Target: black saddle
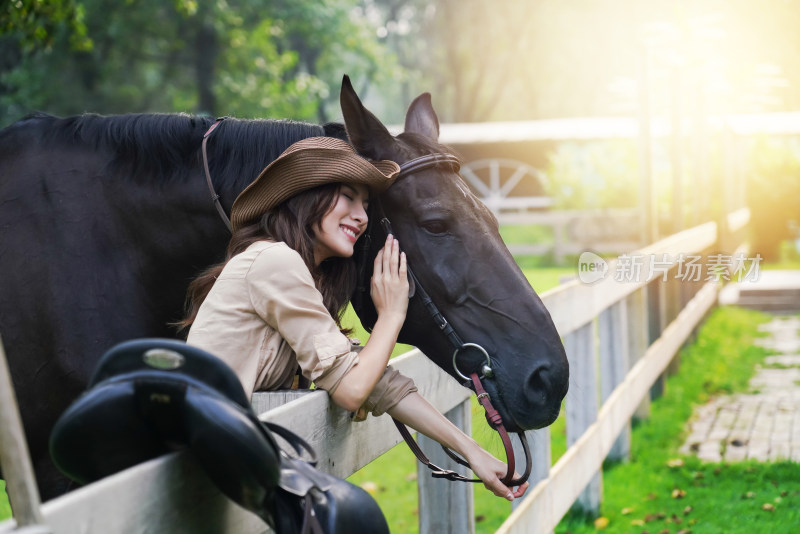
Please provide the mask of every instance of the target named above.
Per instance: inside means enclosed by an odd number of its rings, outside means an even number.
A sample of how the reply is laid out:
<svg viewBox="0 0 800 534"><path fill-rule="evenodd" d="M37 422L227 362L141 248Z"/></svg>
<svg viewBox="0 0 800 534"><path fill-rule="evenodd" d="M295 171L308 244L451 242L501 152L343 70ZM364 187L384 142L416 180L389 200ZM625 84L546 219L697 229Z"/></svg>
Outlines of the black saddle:
<svg viewBox="0 0 800 534"><path fill-rule="evenodd" d="M172 451L188 450L222 492L243 507L257 514L279 534L309 532L330 534L355 532L388 533L389 529L378 505L367 492L355 485L317 470L314 451L306 442L286 428L258 420L235 373L223 362L211 354L178 341L165 339L140 339L122 343L109 350L101 359L85 393L71 405L57 421L50 438L50 451L54 462L63 473L80 484L86 484ZM280 436L293 449L290 454L279 446L273 434Z"/></svg>

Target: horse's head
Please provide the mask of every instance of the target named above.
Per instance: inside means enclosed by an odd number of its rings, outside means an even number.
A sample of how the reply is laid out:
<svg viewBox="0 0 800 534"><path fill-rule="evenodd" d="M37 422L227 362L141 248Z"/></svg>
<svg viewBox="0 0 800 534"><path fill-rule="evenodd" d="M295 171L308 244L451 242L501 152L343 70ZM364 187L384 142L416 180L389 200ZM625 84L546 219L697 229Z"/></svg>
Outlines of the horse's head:
<svg viewBox="0 0 800 534"><path fill-rule="evenodd" d="M568 384L568 362L559 336L548 312L513 259L499 234L497 220L469 189L457 173L457 166L444 159L444 164L414 166L374 202L368 242L357 254L365 278L371 276L373 258L384 241L385 233L375 218L388 218L418 280L462 340L486 349L492 373L482 382L510 432L547 426L557 418ZM364 108L346 76L340 94L345 125L351 142L363 156L373 159L390 159L402 165L427 154L446 153L446 148L438 144L439 124L427 92L414 100L407 111L404 133L394 137L376 117ZM408 315L398 340L417 347L442 368L461 382L472 372L482 372L487 356L477 348L460 351L456 370L453 345L427 312L418 292L410 301ZM368 295L355 295L353 303L361 321L369 329L374 323L377 314Z"/></svg>

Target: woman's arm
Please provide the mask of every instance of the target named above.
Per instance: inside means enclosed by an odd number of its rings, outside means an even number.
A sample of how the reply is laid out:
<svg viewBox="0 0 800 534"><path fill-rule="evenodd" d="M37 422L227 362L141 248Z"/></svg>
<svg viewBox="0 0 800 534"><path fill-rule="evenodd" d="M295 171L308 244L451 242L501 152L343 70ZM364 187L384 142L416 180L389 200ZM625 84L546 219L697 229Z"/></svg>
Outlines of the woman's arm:
<svg viewBox="0 0 800 534"><path fill-rule="evenodd" d="M369 339L359 354L359 363L351 368L344 376L331 396L336 404L350 411L356 412L364 403L385 371L392 351L406 316L409 289L405 254L399 252L399 242L390 235L387 239L385 245L376 256L371 284L371 294L378 316Z"/></svg>
<svg viewBox="0 0 800 534"><path fill-rule="evenodd" d="M480 447L471 437L467 436L418 393L411 393L405 397L392 408L388 412L392 417L461 454L469 463L476 476L481 479L486 487L496 495L511 500L524 494L529 486L528 481L514 491L501 482L500 478L506 474L507 466Z"/></svg>

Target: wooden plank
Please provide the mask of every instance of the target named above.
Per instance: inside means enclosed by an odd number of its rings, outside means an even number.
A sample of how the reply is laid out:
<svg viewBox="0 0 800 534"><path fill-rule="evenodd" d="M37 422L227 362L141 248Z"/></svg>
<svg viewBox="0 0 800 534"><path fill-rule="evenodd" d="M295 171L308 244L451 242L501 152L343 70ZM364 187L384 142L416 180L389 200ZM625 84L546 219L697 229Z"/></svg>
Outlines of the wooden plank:
<svg viewBox="0 0 800 534"><path fill-rule="evenodd" d="M424 465L417 462L419 526L419 534L474 534L475 530L473 483L453 482L431 476L431 471ZM471 471L450 459L437 442L423 435L418 435L417 439L420 446L431 462L444 468L453 470L465 476L472 476ZM454 424L468 435L471 435L471 401L466 400L445 414Z"/></svg>
<svg viewBox="0 0 800 534"><path fill-rule="evenodd" d="M618 281L613 277L616 261L608 261L609 267L609 275L594 284L585 284L578 280L560 286L542 294L541 297L562 337L566 335L592 320L608 307L642 287L661 273L650 273L650 276L641 276L638 280ZM653 254L660 257L664 254L673 259L677 258L680 253L691 254L700 252L714 244L717 236L717 225L713 221L699 226L680 232L634 252L630 256L643 256Z"/></svg>
<svg viewBox="0 0 800 534"><path fill-rule="evenodd" d="M663 284L659 279L648 284L644 289L646 293L648 333L648 337L647 346L660 337L665 326L664 319L664 313ZM651 399L655 400L663 395L665 387L665 376L662 374L654 383L651 389Z"/></svg>
<svg viewBox="0 0 800 534"><path fill-rule="evenodd" d="M402 440L389 417L371 417L365 422L353 423L348 412L330 403L327 393L309 395L263 414L261 418L290 428L310 443L320 453L319 468L341 478L348 476L387 451ZM446 413L468 398L471 393L429 360L416 349L392 360L391 365L405 375L413 378L421 394L441 412Z"/></svg>
<svg viewBox="0 0 800 534"><path fill-rule="evenodd" d="M187 534L206 531L248 533L266 532L266 527L260 519L231 502L219 492L187 454L181 453L165 456L136 466L43 504L41 509L46 524L50 526L55 534L90 534L156 532ZM307 440L318 452L320 469L344 478L384 453L401 439L389 417L372 418L360 423L351 422L348 412L331 404L326 392L312 392L261 416L291 429ZM418 351L415 350L392 360L392 365L415 381L422 394L442 412L447 412L468 398L471 392L459 384ZM0 533L12 532L13 520L0 524Z"/></svg>
<svg viewBox="0 0 800 534"><path fill-rule="evenodd" d="M601 397L603 403L607 400L613 391L624 379L630 367L628 335L627 302L623 299L606 310L598 316L598 325ZM623 429L614 444L608 456L612 460L622 460L629 459L630 453L631 426L629 421Z"/></svg>
<svg viewBox="0 0 800 534"><path fill-rule="evenodd" d="M558 254L562 257L567 254L573 254L578 255L587 249L586 244L576 243L564 242L565 238L562 232L556 232L557 238L555 242L547 243L523 244L518 244L510 243L506 245L509 251L513 255L541 255L553 251L554 255ZM638 242L630 241L596 241L591 243L591 249L597 253L631 253L636 250L638 246Z"/></svg>
<svg viewBox="0 0 800 534"><path fill-rule="evenodd" d="M529 481L531 488L535 487L539 482L548 478L552 461L551 450L551 445L550 428L546 427L541 429L525 431L531 451L532 459L533 464ZM524 457L524 451L522 451L519 441L515 439L512 442L516 457L520 462ZM525 499L515 499L511 504L512 511L522 504ZM539 530L536 534L553 534L553 529L547 530Z"/></svg>
<svg viewBox="0 0 800 534"><path fill-rule="evenodd" d="M40 509L41 501L29 453L16 397L7 362L3 343L0 338L0 460L13 513L20 527L25 527L42 524L44 520Z"/></svg>
<svg viewBox="0 0 800 534"><path fill-rule="evenodd" d="M638 213L638 209L634 208L617 208L617 209L589 210L556 210L521 212L508 212L497 214L499 224L520 225L565 225L575 220L590 218L601 217L613 219L618 218L630 219L634 215Z"/></svg>
<svg viewBox="0 0 800 534"><path fill-rule="evenodd" d="M250 534L267 532L267 526L258 517L235 504L219 492L189 455L181 453L163 456L81 488L43 504L42 511L46 522L54 534L83 534L168 532L172 534L191 534L199 532L233 532ZM11 522L0 523L0 533L14 533Z"/></svg>
<svg viewBox="0 0 800 534"><path fill-rule="evenodd" d="M255 413L259 415L310 394L314 393L315 390L307 389L305 390L285 390L266 392L254 392L251 398L251 405Z"/></svg>
<svg viewBox="0 0 800 534"><path fill-rule="evenodd" d="M629 325L629 350L630 364L634 365L644 356L649 345L648 334L648 322L645 289L642 288L626 298L627 302ZM648 394L640 401L634 414L634 418L642 420L648 418L650 414L650 402L651 398Z"/></svg>
<svg viewBox="0 0 800 534"><path fill-rule="evenodd" d="M570 382L566 400L566 430L568 447L575 443L580 437L597 419L598 409L597 368L594 323L590 322L564 338L565 349L570 363ZM587 481L585 488L578 497L576 505L585 511L593 513L598 512L602 499L602 473L596 467L593 477Z"/></svg>
<svg viewBox="0 0 800 534"><path fill-rule="evenodd" d="M665 330L661 338L651 345L642 359L635 364L624 380L614 391L601 409L598 418L554 466L549 478L537 484L497 531L498 534L515 533L537 533L555 528L563 516L599 467L612 445L616 436L633 414L637 402L648 395L650 386L664 369L688 336L715 303L718 289L714 283L708 283Z"/></svg>
<svg viewBox="0 0 800 534"><path fill-rule="evenodd" d="M548 477L552 461L551 444L551 437L550 426L535 430L530 430L525 432L530 447L532 458L532 469L530 479L532 485ZM523 451L515 444L515 450L516 458L524 459ZM513 504L518 504L519 500L515 500Z"/></svg>

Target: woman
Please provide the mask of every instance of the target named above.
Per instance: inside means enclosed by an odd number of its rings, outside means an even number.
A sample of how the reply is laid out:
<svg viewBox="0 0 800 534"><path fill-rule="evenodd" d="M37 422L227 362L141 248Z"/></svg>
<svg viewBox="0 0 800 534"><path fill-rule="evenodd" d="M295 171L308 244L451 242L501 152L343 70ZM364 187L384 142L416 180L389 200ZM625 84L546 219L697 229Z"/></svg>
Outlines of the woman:
<svg viewBox="0 0 800 534"><path fill-rule="evenodd" d="M386 413L463 455L489 490L512 501L526 492L527 483L513 491L500 481L507 468L451 423L419 394L412 381L387 365L406 315L409 291L405 254L399 251L399 242L390 235L375 260L370 293L379 316L364 348L354 346L338 325L355 284L354 245L367 226L369 197L390 187L400 168L392 161L368 161L358 156L348 143L334 138L316 137L296 142L271 164L236 198L231 211L233 233L225 262L209 269L190 285L187 301L188 315L182 326L190 326L187 342L219 356L236 371L249 397L253 391L307 387L310 382L327 391L337 405L357 414L357 419Z"/></svg>

